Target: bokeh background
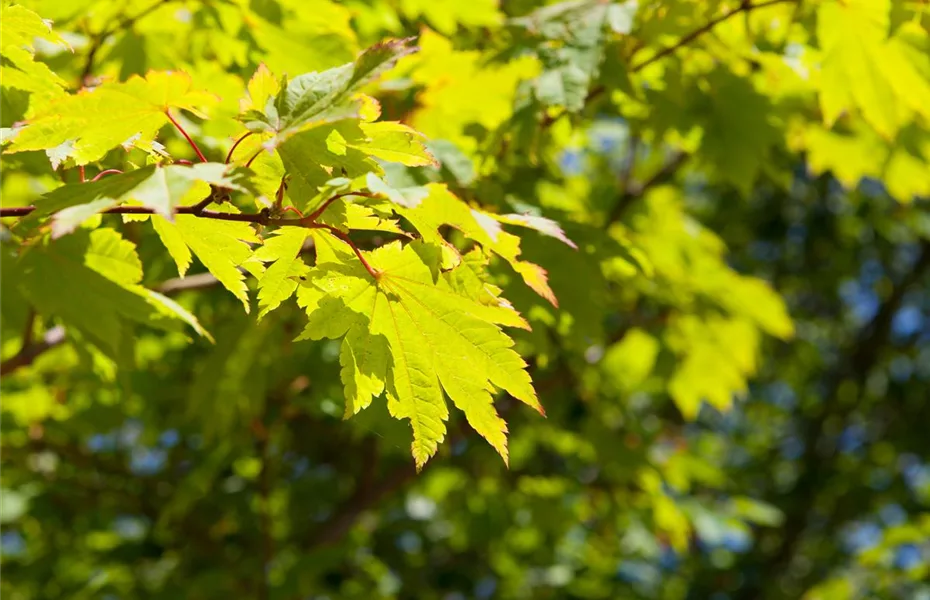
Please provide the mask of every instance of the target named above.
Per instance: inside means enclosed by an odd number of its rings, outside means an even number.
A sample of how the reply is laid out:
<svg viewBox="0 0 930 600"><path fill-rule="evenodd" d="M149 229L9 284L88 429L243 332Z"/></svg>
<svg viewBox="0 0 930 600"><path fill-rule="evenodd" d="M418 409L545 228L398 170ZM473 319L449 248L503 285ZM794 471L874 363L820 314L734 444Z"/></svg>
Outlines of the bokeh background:
<svg viewBox="0 0 930 600"><path fill-rule="evenodd" d="M930 77L926 4L872 0L833 2L623 2L442 1L166 0L31 0L22 4L49 20L67 44L36 40L33 51L74 90L155 70L182 70L219 98L206 121L185 113L182 120L212 159L220 161L241 129L235 118L248 81L260 63L279 75L322 70L350 61L365 47L388 37L417 36L420 48L372 87L386 120L401 120L424 132L442 168L389 168L396 186L442 181L463 198L494 210L547 216L560 222L579 250L532 232L523 239L524 256L547 269L558 308L535 295L504 265L492 265L495 281L534 329L514 334L536 382L547 419L503 396L496 404L510 425L510 468L456 415L442 449L418 475L409 456L409 427L389 418L382 402L345 422L336 343L291 342L306 321L296 306L285 307L259 323L197 265L184 281L146 223L114 223L139 246L149 287L160 289L196 314L218 343L139 328L132 369L122 369L71 333L55 339L56 319L34 313L2 269L2 353L17 358L26 337L55 343L2 375L1 590L4 598L423 598L930 599L930 140L923 101ZM51 169L44 153L3 155L3 207L25 205L76 173ZM27 116L34 90L3 84L0 126L10 127ZM832 22L861 51L844 77L835 75ZM183 138L166 129L160 140L175 157L190 154ZM116 152L100 168L129 164L139 156ZM899 49L911 70L875 57ZM4 229L3 261L17 251Z"/></svg>

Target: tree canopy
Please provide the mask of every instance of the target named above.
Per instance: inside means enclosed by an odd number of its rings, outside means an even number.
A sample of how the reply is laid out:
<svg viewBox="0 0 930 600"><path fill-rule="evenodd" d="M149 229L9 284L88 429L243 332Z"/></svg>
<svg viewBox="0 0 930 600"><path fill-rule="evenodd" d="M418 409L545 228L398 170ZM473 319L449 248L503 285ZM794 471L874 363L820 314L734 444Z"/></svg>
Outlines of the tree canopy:
<svg viewBox="0 0 930 600"><path fill-rule="evenodd" d="M930 597L930 48L930 9L926 2L897 0L512 0L317 0L4 0L0 22L2 442L1 593L8 598L437 598L853 599Z"/></svg>

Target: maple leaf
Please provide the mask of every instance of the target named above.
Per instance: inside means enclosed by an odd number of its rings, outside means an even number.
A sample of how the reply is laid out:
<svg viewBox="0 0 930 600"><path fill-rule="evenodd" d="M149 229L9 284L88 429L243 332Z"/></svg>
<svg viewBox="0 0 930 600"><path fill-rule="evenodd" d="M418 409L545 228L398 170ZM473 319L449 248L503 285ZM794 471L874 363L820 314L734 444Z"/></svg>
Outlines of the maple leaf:
<svg viewBox="0 0 930 600"><path fill-rule="evenodd" d="M79 331L104 352L115 359L121 358L125 344L129 343L127 322L160 327L170 327L171 320L180 320L188 324L201 335L210 338L194 316L169 299L140 285L144 273L134 245L120 236L115 230L103 228L54 241L47 245L30 249L17 266L20 285L35 306L48 313L57 315L68 325Z"/></svg>
<svg viewBox="0 0 930 600"><path fill-rule="evenodd" d="M31 92L43 102L65 95L66 82L44 63L35 60L34 38L39 38L56 44L67 45L63 38L52 31L48 24L37 14L21 6L4 6L0 13L3 35L0 41L0 53L6 60L4 65L0 66L0 86ZM30 101L30 109L35 109L35 100Z"/></svg>
<svg viewBox="0 0 930 600"><path fill-rule="evenodd" d="M253 253L249 243L260 244L261 240L249 223L203 219L193 215L181 214L175 216L174 222L157 215L152 216L153 226L178 267L179 276L183 277L192 262L192 252L218 280L243 303L246 313L250 310L243 269L257 277L263 273L263 266Z"/></svg>
<svg viewBox="0 0 930 600"><path fill-rule="evenodd" d="M373 118L380 112L374 100L358 93L362 87L395 64L398 59L415 51L407 39L383 41L365 50L356 61L326 71L306 73L288 81L283 81L273 103L269 102L259 110L248 110L240 117L252 131L273 133L273 137L264 143L266 148L275 148L291 136L316 126L345 119ZM260 95L250 90L251 94Z"/></svg>
<svg viewBox="0 0 930 600"><path fill-rule="evenodd" d="M457 251L439 234L439 228L444 225L451 226L489 251L503 258L523 279L525 283L555 306L559 306L557 299L548 282L547 271L538 265L521 259L520 237L502 230L501 222L516 223L523 226L544 230L573 247L572 241L552 228L552 221L510 215L503 217L498 217L470 207L449 191L445 185L437 184L399 190L391 188L369 176L369 188L393 202L395 211L409 221L421 235L424 241L433 245L448 255L457 256ZM457 258L453 258L453 263L457 263Z"/></svg>
<svg viewBox="0 0 930 600"><path fill-rule="evenodd" d="M345 387L347 417L368 406L374 397L386 393L390 414L399 419L409 419L413 432L412 453L418 469L424 465L444 438L449 415L443 393L448 396L475 429L507 460L506 424L493 407L492 394L498 387L542 413L523 359L512 349L513 341L500 329L501 325L529 328L524 319L505 303L483 303L451 282L454 276L445 273L434 279L432 271L419 252L426 248L417 242L403 246L398 241L364 254L378 276L376 281L356 259L347 244L325 232L313 232L317 250L317 265L307 273L297 292L298 303L306 309L310 320L300 339L343 338L340 356L342 382Z"/></svg>
<svg viewBox="0 0 930 600"><path fill-rule="evenodd" d="M199 107L215 103L216 98L210 94L195 90L190 76L182 72L151 71L144 77L134 76L125 82L107 82L97 88L62 97L45 105L18 133L6 151L10 153L32 150L46 150L70 143L67 153L79 165L85 165L102 159L108 151L131 141L136 147L149 148L156 132L169 121L168 112L170 108L184 109L203 117Z"/></svg>

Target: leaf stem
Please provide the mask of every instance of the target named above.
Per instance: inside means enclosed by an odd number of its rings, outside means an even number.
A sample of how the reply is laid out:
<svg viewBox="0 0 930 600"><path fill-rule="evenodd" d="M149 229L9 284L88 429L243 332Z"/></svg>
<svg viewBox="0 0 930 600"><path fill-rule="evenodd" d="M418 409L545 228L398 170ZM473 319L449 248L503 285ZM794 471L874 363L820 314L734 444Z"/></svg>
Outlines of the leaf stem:
<svg viewBox="0 0 930 600"><path fill-rule="evenodd" d="M250 167L252 163L264 150L264 148L260 148L247 162L245 165L246 168Z"/></svg>
<svg viewBox="0 0 930 600"><path fill-rule="evenodd" d="M166 110L165 113L171 122L185 138L202 162L208 162L208 160L202 152L196 143L175 118L171 115L170 110Z"/></svg>
<svg viewBox="0 0 930 600"><path fill-rule="evenodd" d="M87 182L86 181L86 174L84 165L79 165L78 169L81 183Z"/></svg>
<svg viewBox="0 0 930 600"><path fill-rule="evenodd" d="M380 273L372 267L364 257L359 249L347 234L332 226L325 224L315 223L310 225L311 228L318 228L326 230L350 246L364 267L376 281L380 279Z"/></svg>
<svg viewBox="0 0 930 600"><path fill-rule="evenodd" d="M107 169L102 171L92 178L90 182L95 182L101 179L106 176L114 174L122 174L124 171L117 169Z"/></svg>
<svg viewBox="0 0 930 600"><path fill-rule="evenodd" d="M338 194L328 199L318 208L304 219L309 223L314 223L325 211L333 202L339 199L350 196L359 196L369 198L376 198L376 195L364 192L350 192Z"/></svg>
<svg viewBox="0 0 930 600"><path fill-rule="evenodd" d="M230 149L227 154L225 161L226 164L229 164L236 149L240 144L243 141L255 132L247 131L235 141Z"/></svg>

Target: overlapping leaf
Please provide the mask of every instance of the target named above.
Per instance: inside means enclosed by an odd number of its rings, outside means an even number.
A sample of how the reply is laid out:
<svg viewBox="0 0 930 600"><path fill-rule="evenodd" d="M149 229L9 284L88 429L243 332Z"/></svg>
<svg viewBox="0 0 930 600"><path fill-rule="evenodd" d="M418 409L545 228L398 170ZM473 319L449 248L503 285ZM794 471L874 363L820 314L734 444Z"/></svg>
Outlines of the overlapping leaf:
<svg viewBox="0 0 930 600"><path fill-rule="evenodd" d="M193 253L218 280L243 303L247 313L250 309L245 280L245 271L259 277L264 269L248 244L260 244L261 240L248 222L222 221L200 218L192 215L182 214L176 216L173 223L162 216L153 216L152 221L156 231L177 265L179 274L183 277L191 264Z"/></svg>
<svg viewBox="0 0 930 600"><path fill-rule="evenodd" d="M158 130L168 122L167 110L174 108L187 110L202 116L200 109L215 102L215 96L196 90L189 75L179 71L170 72L150 71L145 78L134 76L125 82L108 82L96 88L60 98L46 105L18 133L5 152L18 152L32 150L46 150L66 145L64 153L74 159L77 165L85 165L101 159L112 149L124 145L134 145L147 149Z"/></svg>
<svg viewBox="0 0 930 600"><path fill-rule="evenodd" d="M503 230L501 221L533 227L544 226L548 231L568 244L573 245L556 226L549 222L544 224L543 220L511 215L499 219L492 215L470 207L450 192L444 185L430 184L424 187L413 188L406 192L376 185L372 189L370 181L369 188L385 196L395 204L394 210L412 223L424 240L447 254L452 253L454 263L456 253L438 231L444 225L452 226L487 250L505 259L532 289L556 306L557 300L548 283L546 270L540 266L521 259L520 238Z"/></svg>
<svg viewBox="0 0 930 600"><path fill-rule="evenodd" d="M37 201L36 210L19 224L19 229L27 229L52 214L51 227L52 236L57 237L69 233L89 217L121 204L131 202L154 210L167 217L171 217L175 207L181 204L183 199L195 203L209 194L212 186L233 190L256 193L249 182L245 169L232 169L220 163L203 163L190 166L180 165L157 166L152 165L128 172L109 176L95 182L67 184L48 193Z"/></svg>
<svg viewBox="0 0 930 600"><path fill-rule="evenodd" d="M297 292L298 301L307 311L310 319L302 339L343 338L340 360L346 395L346 412L349 416L368 406L374 397L385 393L392 416L409 420L413 431L412 453L418 467L422 467L445 437L448 412L443 393L464 413L469 423L507 460L506 425L493 408L492 394L497 387L541 411L523 360L512 348L513 341L500 329L500 325L526 327L526 323L511 307L501 303L484 303L464 291L468 288L454 284L455 275L444 274L434 279L431 269L413 244L392 243L365 255L378 276L374 279L343 242L325 233L316 235L317 265L306 275Z"/></svg>
<svg viewBox="0 0 930 600"><path fill-rule="evenodd" d="M67 327L73 327L105 353L117 360L124 358L126 345L131 343L129 324L134 323L167 327L171 320L180 320L187 323L199 333L208 336L193 316L168 298L140 286L142 267L133 244L123 239L115 230L104 228L63 238L26 252L18 266L20 288L38 310L59 317Z"/></svg>
<svg viewBox="0 0 930 600"><path fill-rule="evenodd" d="M252 110L245 113L243 117L251 131L272 133L273 137L265 143L268 148L277 147L290 137L312 127L345 119L355 119L378 114L374 100L358 94L362 87L389 68L401 57L416 50L408 44L410 40L393 40L380 43L365 50L355 62L321 72L306 73L282 84L273 102L267 102L261 110Z"/></svg>
<svg viewBox="0 0 930 600"><path fill-rule="evenodd" d="M0 44L0 54L5 59L4 64L0 66L0 85L30 92L44 103L54 98L65 95L66 82L44 63L35 60L34 38L39 38L58 44L66 45L65 41L58 35L35 13L19 5L3 6L0 12L0 24L3 34Z"/></svg>

